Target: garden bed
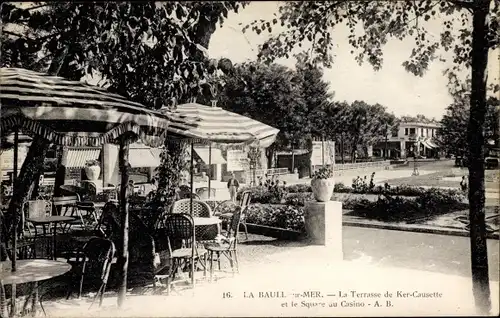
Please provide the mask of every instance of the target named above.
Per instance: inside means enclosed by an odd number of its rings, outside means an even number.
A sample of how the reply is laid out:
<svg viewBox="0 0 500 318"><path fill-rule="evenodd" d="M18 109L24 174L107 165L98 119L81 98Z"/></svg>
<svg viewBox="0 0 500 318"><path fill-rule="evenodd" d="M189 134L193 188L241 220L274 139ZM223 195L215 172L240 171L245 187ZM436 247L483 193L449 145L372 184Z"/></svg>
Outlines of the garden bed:
<svg viewBox="0 0 500 318"><path fill-rule="evenodd" d="M246 223L247 227L248 233L254 234L261 235L274 238L281 240L297 240L304 236L305 233L297 231L286 229L275 227L256 224L250 223Z"/></svg>

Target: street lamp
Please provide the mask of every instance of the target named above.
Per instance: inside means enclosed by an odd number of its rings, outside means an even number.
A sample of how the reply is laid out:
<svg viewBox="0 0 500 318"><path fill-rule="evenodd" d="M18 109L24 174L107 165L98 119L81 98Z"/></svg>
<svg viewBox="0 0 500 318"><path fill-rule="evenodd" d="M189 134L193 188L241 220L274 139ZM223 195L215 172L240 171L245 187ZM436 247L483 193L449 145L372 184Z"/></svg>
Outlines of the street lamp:
<svg viewBox="0 0 500 318"><path fill-rule="evenodd" d="M416 166L416 152L414 146L411 146L410 150L413 154L414 162L412 176L418 176L419 174L418 168Z"/></svg>

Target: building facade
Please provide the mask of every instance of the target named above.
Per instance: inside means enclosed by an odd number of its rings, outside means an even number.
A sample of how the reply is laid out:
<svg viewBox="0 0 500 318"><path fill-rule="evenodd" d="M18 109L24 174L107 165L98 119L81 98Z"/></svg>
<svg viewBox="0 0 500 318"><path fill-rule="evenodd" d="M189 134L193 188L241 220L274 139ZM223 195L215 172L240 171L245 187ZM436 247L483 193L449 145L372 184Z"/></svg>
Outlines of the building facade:
<svg viewBox="0 0 500 318"><path fill-rule="evenodd" d="M439 148L436 141L436 135L440 125L438 122L401 122L398 130L389 134L386 139L387 141L382 141L373 146L373 152L374 156L390 158L400 158L413 157L414 154L421 157L434 158L439 156Z"/></svg>

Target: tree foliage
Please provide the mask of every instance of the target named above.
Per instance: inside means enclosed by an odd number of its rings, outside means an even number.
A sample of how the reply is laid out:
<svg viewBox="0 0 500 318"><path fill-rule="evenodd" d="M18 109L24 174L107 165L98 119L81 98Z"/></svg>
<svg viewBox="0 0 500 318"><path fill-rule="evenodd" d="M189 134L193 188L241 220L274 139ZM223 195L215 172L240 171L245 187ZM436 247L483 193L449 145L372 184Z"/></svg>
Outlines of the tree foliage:
<svg viewBox="0 0 500 318"><path fill-rule="evenodd" d="M2 4L2 19L3 25L2 66L21 67L54 73L71 79L80 80L84 75L103 77L102 85L108 85L110 90L152 108L158 108L171 105L206 92L206 77L219 68L218 62L207 58L206 48L217 23L222 24L229 11L237 11L245 3L227 1L211 2L150 2L49 2L26 9L20 8L10 2Z"/></svg>
<svg viewBox="0 0 500 318"><path fill-rule="evenodd" d="M467 150L469 146L467 138L467 128L470 116L470 102L469 98L470 84L470 80L466 84L460 85L452 91L453 98L453 102L447 107L446 112L441 121L441 126L437 132L437 140L442 149L448 153L462 156L467 154ZM495 96L499 89L498 85L490 85L488 90L492 93L487 100L487 110L485 118L484 130L485 142L487 143L491 141L498 143L499 137L500 103L499 99Z"/></svg>
<svg viewBox="0 0 500 318"><path fill-rule="evenodd" d="M294 71L284 66L273 64L268 66L255 62L249 62L235 66L234 74L223 78L225 84L219 96L220 106L226 109L243 115L280 129L277 139L267 154L269 160L275 150L289 147L295 142L300 143L309 132L310 128L307 115L307 108L301 90L300 79Z"/></svg>
<svg viewBox="0 0 500 318"><path fill-rule="evenodd" d="M306 115L309 122L310 131L310 135L317 137L326 136L338 123L332 121L335 115L335 108L332 101L335 94L329 90L329 83L323 79L324 72L322 68L309 62L305 53L296 55L296 71L300 81L300 85L306 108Z"/></svg>
<svg viewBox="0 0 500 318"><path fill-rule="evenodd" d="M473 5L472 1L446 1L424 0L420 1L335 1L321 2L317 1L285 2L279 8L278 17L269 21L256 20L244 27L243 31L250 29L259 34L265 31L272 32L273 25L280 25L286 29L271 37L261 45L259 57L266 62L270 62L277 58L290 57L290 52L303 46L304 42L312 44L308 57L312 63L321 63L326 66L332 66L336 43L331 31L341 26L347 26L349 43L353 55L358 63L369 62L376 70L381 68L383 63L383 46L391 39L401 40L408 38L414 39L415 46L403 65L409 72L422 76L432 60L440 57L438 48L453 52L456 65L470 65L470 48L472 32L469 26ZM498 48L500 36L500 2L496 0L492 3L490 28L488 32L488 45L493 49ZM433 20L442 22L443 27L442 32L436 36L427 27Z"/></svg>

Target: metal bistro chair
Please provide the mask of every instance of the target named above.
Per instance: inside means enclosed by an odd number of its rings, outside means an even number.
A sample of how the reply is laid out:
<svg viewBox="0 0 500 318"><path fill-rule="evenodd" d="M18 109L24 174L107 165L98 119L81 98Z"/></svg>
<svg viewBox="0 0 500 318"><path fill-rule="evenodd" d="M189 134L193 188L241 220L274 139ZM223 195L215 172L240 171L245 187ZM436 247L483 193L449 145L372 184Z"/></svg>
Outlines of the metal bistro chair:
<svg viewBox="0 0 500 318"><path fill-rule="evenodd" d="M196 229L197 233L198 241L208 241L212 240L216 237L219 232L219 225L207 225L205 226L197 226ZM193 206L193 210L192 217L204 217L208 218L212 215L212 211L210 207L206 202L199 200L192 199ZM180 199L182 200L175 201L171 207L170 213L181 213L190 214L191 199Z"/></svg>
<svg viewBox="0 0 500 318"><path fill-rule="evenodd" d="M207 203L202 201L193 199L193 217L211 217L211 210ZM171 208L171 213L183 213L190 214L191 199L182 199L174 202Z"/></svg>
<svg viewBox="0 0 500 318"><path fill-rule="evenodd" d="M78 297L81 297L82 291L83 291L84 279L90 280L93 285L98 282L100 286L92 302L91 307L99 296L99 306L102 305L103 296L106 288L111 268L115 258L116 249L114 244L111 240L102 238L91 238L84 246L81 252L77 255L75 263L76 267L79 267L75 275L79 276L79 286ZM67 300L71 296L74 286L72 278L69 291L67 295Z"/></svg>
<svg viewBox="0 0 500 318"><path fill-rule="evenodd" d="M191 285L194 289L195 283L194 273L197 261L201 262L204 269L204 276L206 276L206 250L197 246L193 220L191 216L183 213L169 215L165 222L165 230L167 235L167 239L169 255L169 269L166 277L157 276L157 279L167 278L167 292L170 293L170 285L174 283L175 276L177 271L185 266L190 265L190 271L189 276L191 280ZM203 261L200 260L203 256Z"/></svg>
<svg viewBox="0 0 500 318"><path fill-rule="evenodd" d="M219 204L214 210L213 215L221 218L225 220L229 227L229 222L234 212L227 212L230 211L234 211L235 205L241 208L241 217L240 224L243 225L245 233L245 237L248 241L248 234L246 222L246 210L249 205L251 201L251 191L244 191L241 195L241 199L238 205L233 202L234 201L228 200L224 201Z"/></svg>
<svg viewBox="0 0 500 318"><path fill-rule="evenodd" d="M236 211L232 215L227 235L220 240L205 244L205 248L208 252L208 258L210 262L210 281L212 281L213 273L213 262L216 261L218 262L218 270L221 271L220 258L222 254L229 260L233 276L235 272L239 273L239 267L237 253L237 239L239 231L239 227L241 218L241 207L237 207Z"/></svg>
<svg viewBox="0 0 500 318"><path fill-rule="evenodd" d="M83 228L86 229L90 229L92 226L92 224L98 224L98 219L96 209L94 205L94 202L88 201L81 201L76 203L76 210L78 214L79 218L79 222L81 222Z"/></svg>
<svg viewBox="0 0 500 318"><path fill-rule="evenodd" d="M26 227L23 231L23 243L32 247L32 253L33 258L37 258L38 247L42 241L43 242L42 246L45 245L46 249L46 255L42 255L42 257L49 256L51 248L50 240L51 234L50 226L42 225L35 225L25 220L28 218L37 218L51 216L53 207L51 201L47 200L28 200L24 206L24 210L22 223Z"/></svg>

